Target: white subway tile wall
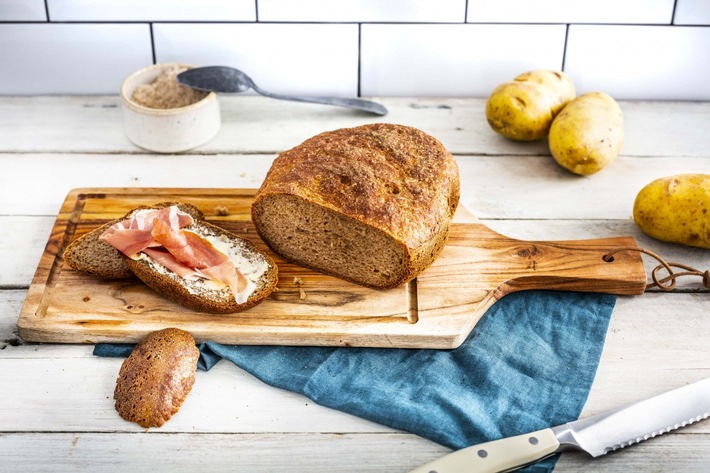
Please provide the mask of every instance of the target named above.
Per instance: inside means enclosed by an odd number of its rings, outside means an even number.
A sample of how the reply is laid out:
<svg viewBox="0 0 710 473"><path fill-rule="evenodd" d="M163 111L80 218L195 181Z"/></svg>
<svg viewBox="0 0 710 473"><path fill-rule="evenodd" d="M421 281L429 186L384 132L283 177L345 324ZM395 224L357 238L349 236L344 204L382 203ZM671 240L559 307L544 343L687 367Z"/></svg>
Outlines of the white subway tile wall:
<svg viewBox="0 0 710 473"><path fill-rule="evenodd" d="M281 23L207 24L171 24L154 24L153 29L155 44L156 61L160 63L181 62L198 66L217 65L228 65L238 68L250 76L259 87L274 92L309 95L356 96L358 91L358 24L287 24Z"/></svg>
<svg viewBox="0 0 710 473"><path fill-rule="evenodd" d="M49 18L53 21L252 21L256 21L256 9L254 0L123 0L47 0Z"/></svg>
<svg viewBox="0 0 710 473"><path fill-rule="evenodd" d="M569 29L565 70L572 77L579 93L601 90L615 97L628 99L681 100L710 100L710 28L702 28L693 26L668 28L660 26L571 25ZM685 71L694 71L690 75Z"/></svg>
<svg viewBox="0 0 710 473"><path fill-rule="evenodd" d="M534 0L468 0L468 8L467 21L473 22L520 23L603 23L632 24L668 24L673 12L674 0Z"/></svg>
<svg viewBox="0 0 710 473"><path fill-rule="evenodd" d="M117 94L121 81L133 71L155 62L184 62L196 65L225 64L245 70L261 87L274 92L319 95L486 97L496 85L524 71L539 68L563 69L572 76L580 92L602 90L619 99L710 100L710 0L402 0L125 0L0 0L0 95L65 94Z"/></svg>
<svg viewBox="0 0 710 473"><path fill-rule="evenodd" d="M477 25L367 24L362 26L361 59L361 93L365 96L487 96L498 83L507 81L526 70L539 68L558 69L562 66L566 25Z"/></svg>
<svg viewBox="0 0 710 473"><path fill-rule="evenodd" d="M38 94L88 94L117 93L123 79L134 71L152 63L152 54L150 42L150 27L146 24L19 24L0 24L0 71L0 90L4 94L31 95Z"/></svg>
<svg viewBox="0 0 710 473"><path fill-rule="evenodd" d="M267 22L407 22L434 23L447 22L460 23L465 21L466 0L342 0L338 1L328 0L259 0L259 20Z"/></svg>
<svg viewBox="0 0 710 473"><path fill-rule="evenodd" d="M46 21L47 19L45 4L44 0L2 0L0 3L0 22L15 21L15 22L28 21Z"/></svg>
<svg viewBox="0 0 710 473"><path fill-rule="evenodd" d="M683 25L710 25L710 0L677 0L676 11L675 10L674 24Z"/></svg>

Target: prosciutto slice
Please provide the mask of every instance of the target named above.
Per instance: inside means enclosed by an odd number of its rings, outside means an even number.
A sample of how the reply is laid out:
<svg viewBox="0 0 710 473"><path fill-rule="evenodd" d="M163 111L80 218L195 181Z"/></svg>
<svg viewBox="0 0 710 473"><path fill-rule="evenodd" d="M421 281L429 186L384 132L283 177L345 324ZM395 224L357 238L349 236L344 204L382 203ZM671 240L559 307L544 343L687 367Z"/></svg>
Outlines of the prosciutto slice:
<svg viewBox="0 0 710 473"><path fill-rule="evenodd" d="M238 303L244 303L254 288L242 273L238 271L231 261L228 256L216 249L210 242L194 232L179 229L175 230L163 221L157 219L152 234L155 240L180 262L196 270L198 274L209 279L228 285L232 291Z"/></svg>
<svg viewBox="0 0 710 473"><path fill-rule="evenodd" d="M147 248L142 251L155 261L175 273L182 278L186 278L199 276L198 272L194 269L182 263L164 248Z"/></svg>
<svg viewBox="0 0 710 473"><path fill-rule="evenodd" d="M146 248L159 246L152 234L156 221L162 221L168 224L171 228L178 229L194 224L194 219L188 214L182 211L176 206L170 206L161 209L143 210L136 212L128 219L118 222L107 229L99 238L117 249L127 256L133 258Z"/></svg>
<svg viewBox="0 0 710 473"><path fill-rule="evenodd" d="M101 235L100 239L113 246L130 258L137 259L143 253L181 277L201 277L229 286L237 303L244 303L255 288L255 284L248 280L234 265L228 256L217 249L206 239L195 233L184 228L194 223L194 219L188 214L181 211L175 205L160 209L137 212L130 218L114 224Z"/></svg>

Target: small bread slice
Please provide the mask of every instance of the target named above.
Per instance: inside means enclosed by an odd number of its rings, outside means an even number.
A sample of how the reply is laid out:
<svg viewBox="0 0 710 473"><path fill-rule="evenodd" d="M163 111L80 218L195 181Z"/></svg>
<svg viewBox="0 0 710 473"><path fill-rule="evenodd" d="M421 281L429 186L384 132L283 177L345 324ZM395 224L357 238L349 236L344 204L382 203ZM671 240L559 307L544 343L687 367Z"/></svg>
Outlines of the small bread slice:
<svg viewBox="0 0 710 473"><path fill-rule="evenodd" d="M132 259L122 255L127 266L135 275L156 292L166 298L196 311L212 313L228 313L239 312L250 308L267 298L275 290L278 280L278 269L274 260L269 256L258 249L253 243L208 222L196 220L193 224L184 228L208 239L213 238L218 239L228 250L230 259L234 262L236 268L248 279L255 284L256 288L244 303L238 304L230 288L201 278L188 279L184 278L149 258Z"/></svg>
<svg viewBox="0 0 710 473"><path fill-rule="evenodd" d="M123 220L139 209L134 209L125 216L111 221L72 241L65 249L62 256L64 262L74 269L95 276L106 279L126 279L135 277L124 261L119 251L99 238L108 228L118 222ZM191 204L174 202L163 202L150 206L150 208L161 208L176 205L183 211L189 214L197 221L205 219L203 213L197 208Z"/></svg>
<svg viewBox="0 0 710 473"><path fill-rule="evenodd" d="M120 416L126 420L138 423L141 427L160 427L176 413L191 390L195 380L196 367L199 357L199 351L191 334L176 328L167 328L149 333L136 345L129 357L124 360L119 372L114 393L115 407Z"/></svg>

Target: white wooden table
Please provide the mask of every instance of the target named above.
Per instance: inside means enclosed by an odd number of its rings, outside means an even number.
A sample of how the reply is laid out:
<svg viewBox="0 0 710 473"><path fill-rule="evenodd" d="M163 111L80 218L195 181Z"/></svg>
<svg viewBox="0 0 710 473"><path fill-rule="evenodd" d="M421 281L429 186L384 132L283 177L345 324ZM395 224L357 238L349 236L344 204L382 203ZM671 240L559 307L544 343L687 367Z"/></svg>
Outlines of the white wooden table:
<svg viewBox="0 0 710 473"><path fill-rule="evenodd" d="M124 137L119 97L0 97L0 471L202 471L402 472L446 453L447 449L424 439L316 405L305 397L270 387L225 361L209 372L198 372L196 384L178 414L161 428L148 431L122 420L114 410L112 396L121 359L94 358L91 345L26 344L17 337L17 316L60 205L70 188L82 187L258 187L275 155L322 131L379 120L334 107L274 101L253 96L221 98L223 123L220 134L208 144L185 155L156 155L139 150ZM384 120L417 127L439 138L456 156L462 175L462 203L489 226L508 236L525 239L577 239L629 235L637 237L639 244L670 259L709 270L710 250L694 249L654 241L642 235L631 219L633 200L641 187L657 177L688 172L710 173L710 103L623 102L627 139L621 157L596 176L577 177L556 166L543 142L523 144L506 141L492 132L485 123L483 99L413 99L381 99L391 112ZM589 415L710 376L710 295L697 280L688 279L673 293L650 292L640 296L618 298L599 369L583 415ZM563 454L555 471L710 471L710 422L703 422L593 461L583 454Z"/></svg>

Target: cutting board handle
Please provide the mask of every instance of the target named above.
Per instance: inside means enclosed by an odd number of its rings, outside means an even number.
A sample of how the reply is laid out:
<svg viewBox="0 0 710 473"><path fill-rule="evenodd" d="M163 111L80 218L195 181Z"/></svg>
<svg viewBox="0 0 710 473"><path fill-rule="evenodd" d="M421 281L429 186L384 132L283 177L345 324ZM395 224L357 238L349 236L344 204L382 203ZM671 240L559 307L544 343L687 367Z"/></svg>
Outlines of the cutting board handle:
<svg viewBox="0 0 710 473"><path fill-rule="evenodd" d="M605 258L612 250L622 247L638 247L633 237L615 237L610 238L568 241L532 241L508 240L510 244L501 261L501 266L507 268L503 283L498 287L496 297L512 292L535 289L563 290L604 293L620 295L636 295L644 293L647 280L645 267L639 253L629 251L616 253L612 259Z"/></svg>

